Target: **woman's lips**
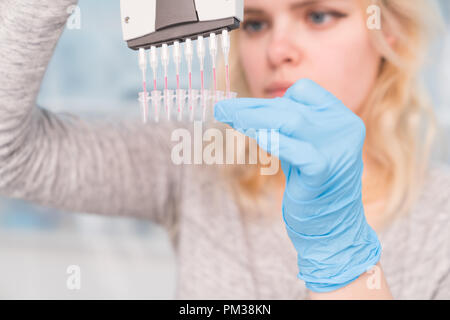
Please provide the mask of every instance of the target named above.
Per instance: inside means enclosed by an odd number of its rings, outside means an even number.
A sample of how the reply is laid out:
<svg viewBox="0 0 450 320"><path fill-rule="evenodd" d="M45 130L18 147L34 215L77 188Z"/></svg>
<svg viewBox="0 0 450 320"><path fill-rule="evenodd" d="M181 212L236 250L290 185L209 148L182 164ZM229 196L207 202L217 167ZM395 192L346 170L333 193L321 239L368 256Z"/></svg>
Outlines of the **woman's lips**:
<svg viewBox="0 0 450 320"><path fill-rule="evenodd" d="M280 97L284 96L284 95L287 90L287 88L283 88L283 89L270 90L266 90L267 94L272 97Z"/></svg>
<svg viewBox="0 0 450 320"><path fill-rule="evenodd" d="M278 97L283 97L289 87L285 87L283 88L267 89L266 92L267 95L273 98Z"/></svg>
<svg viewBox="0 0 450 320"><path fill-rule="evenodd" d="M265 93L269 96L274 98L275 97L282 97L291 85L292 84L286 83L276 83L271 85L265 89Z"/></svg>

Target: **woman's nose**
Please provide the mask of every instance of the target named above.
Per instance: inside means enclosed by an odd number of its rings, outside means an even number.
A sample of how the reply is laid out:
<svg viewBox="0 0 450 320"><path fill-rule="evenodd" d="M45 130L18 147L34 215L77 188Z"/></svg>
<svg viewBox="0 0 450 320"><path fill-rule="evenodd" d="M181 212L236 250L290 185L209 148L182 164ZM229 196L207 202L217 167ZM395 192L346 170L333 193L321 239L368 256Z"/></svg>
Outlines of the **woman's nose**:
<svg viewBox="0 0 450 320"><path fill-rule="evenodd" d="M297 35L288 28L280 28L274 30L272 34L268 45L267 52L267 57L270 65L274 68L278 68L284 65L288 65L293 66L298 64L301 60L302 55L301 50L296 42Z"/></svg>

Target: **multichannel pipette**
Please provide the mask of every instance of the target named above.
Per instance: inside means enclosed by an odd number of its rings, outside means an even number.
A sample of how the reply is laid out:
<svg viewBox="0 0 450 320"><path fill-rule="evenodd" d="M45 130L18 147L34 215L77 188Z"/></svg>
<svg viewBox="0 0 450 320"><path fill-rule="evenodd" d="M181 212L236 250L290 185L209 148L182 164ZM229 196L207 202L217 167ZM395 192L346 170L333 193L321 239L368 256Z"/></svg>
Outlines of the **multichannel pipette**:
<svg viewBox="0 0 450 320"><path fill-rule="evenodd" d="M216 69L217 46L216 33L211 33L210 35L209 42L209 46L211 58L213 74L214 92L214 94L217 90L217 86Z"/></svg>
<svg viewBox="0 0 450 320"><path fill-rule="evenodd" d="M226 87L227 97L230 92L228 56L230 46L229 31L238 28L243 18L243 0L120 0L123 36L129 47L135 50L139 50L139 63L141 67L142 61L141 56L145 56L145 50L150 48L150 63L153 73L153 91L157 91L157 69L158 63L157 48L161 47L161 57L164 73L164 94L166 110L170 119L170 104L168 85L169 78L168 71L170 60L168 46L173 44L173 55L176 71L177 97L181 91L180 86L181 43L186 41L184 53L187 62L189 87L188 96L192 98L192 72L193 48L191 39L197 39L197 52L200 68L201 96L205 96L204 62L205 56L204 37L210 37L209 46L212 64L212 69L214 84L214 92L217 92L216 61L218 50L216 34L221 34L221 43L225 61ZM146 67L142 69L144 86ZM177 110L182 114L182 104ZM143 96L147 98L146 87ZM147 110L143 116L147 120ZM189 108L192 112L193 107L190 103ZM152 93L152 98L157 95Z"/></svg>
<svg viewBox="0 0 450 320"><path fill-rule="evenodd" d="M168 75L169 57L169 52L167 43L162 45L161 54L161 60L164 72L164 90L168 90Z"/></svg>
<svg viewBox="0 0 450 320"><path fill-rule="evenodd" d="M170 121L169 95L168 97L168 76L169 56L168 46L167 44L163 44L161 50L161 59L164 72L164 104L167 115L168 115L168 118Z"/></svg>
<svg viewBox="0 0 450 320"><path fill-rule="evenodd" d="M225 66L226 80L226 92L228 98L230 95L230 85L229 64L229 58L230 44L230 40L228 32L228 30L223 30L222 33L221 37L222 43L222 48L224 59Z"/></svg>
<svg viewBox="0 0 450 320"><path fill-rule="evenodd" d="M199 36L197 40L197 54L199 62L200 69L201 85L201 90L203 94L204 88L204 65L205 53L204 40L203 36Z"/></svg>
<svg viewBox="0 0 450 320"><path fill-rule="evenodd" d="M199 36L197 40L197 54L199 62L200 67L200 71L201 91L201 95L203 98L205 89L204 82L204 65L205 53L204 40L203 36ZM206 106L203 99L201 104L203 113L202 120L205 118L206 112Z"/></svg>
<svg viewBox="0 0 450 320"><path fill-rule="evenodd" d="M187 38L185 44L185 56L187 64L188 72L188 99L189 102L190 119L194 120L193 119L194 113L193 104L191 103L192 99L192 70L193 50L192 43L191 39Z"/></svg>
<svg viewBox="0 0 450 320"><path fill-rule="evenodd" d="M179 40L174 42L173 52L173 56L176 69L176 85L177 91L176 89L177 99L177 117L179 121L180 119L181 121L183 104L182 103L181 98L177 98L180 97L180 72L181 56L181 52Z"/></svg>
<svg viewBox="0 0 450 320"><path fill-rule="evenodd" d="M157 90L157 76L158 60L157 56L156 47L155 46L151 46L150 51L150 65L152 69L153 75L153 90Z"/></svg>
<svg viewBox="0 0 450 320"><path fill-rule="evenodd" d="M147 118L148 108L147 99L146 78L146 74L147 64L146 53L144 49L140 47L139 52L139 66L141 70L142 74L142 85L144 94L143 97L144 100L142 114L143 118L143 122L146 123L148 116Z"/></svg>
<svg viewBox="0 0 450 320"><path fill-rule="evenodd" d="M174 43L173 52L173 56L176 69L176 77L177 89L180 89L180 73L181 55L180 43L179 41L175 41Z"/></svg>

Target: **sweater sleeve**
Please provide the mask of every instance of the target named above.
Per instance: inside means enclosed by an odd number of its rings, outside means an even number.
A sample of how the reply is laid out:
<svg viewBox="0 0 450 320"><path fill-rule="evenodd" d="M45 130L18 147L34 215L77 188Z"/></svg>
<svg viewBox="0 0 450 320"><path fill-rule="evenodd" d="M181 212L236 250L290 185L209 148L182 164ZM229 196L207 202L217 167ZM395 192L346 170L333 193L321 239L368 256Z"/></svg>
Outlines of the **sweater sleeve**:
<svg viewBox="0 0 450 320"><path fill-rule="evenodd" d="M42 205L69 211L115 215L128 215L148 219L168 227L174 222L178 192L182 175L181 167L174 165L170 158L170 124L162 125L142 126L139 121L124 121L119 123L87 121L67 113L53 113L36 105L36 99L45 70L68 17L67 8L75 4L77 0L1 0L0 6L0 194L8 197L25 199Z"/></svg>
<svg viewBox="0 0 450 320"><path fill-rule="evenodd" d="M450 298L450 269L440 280L439 284L438 285L433 293L432 299L437 300L449 300Z"/></svg>

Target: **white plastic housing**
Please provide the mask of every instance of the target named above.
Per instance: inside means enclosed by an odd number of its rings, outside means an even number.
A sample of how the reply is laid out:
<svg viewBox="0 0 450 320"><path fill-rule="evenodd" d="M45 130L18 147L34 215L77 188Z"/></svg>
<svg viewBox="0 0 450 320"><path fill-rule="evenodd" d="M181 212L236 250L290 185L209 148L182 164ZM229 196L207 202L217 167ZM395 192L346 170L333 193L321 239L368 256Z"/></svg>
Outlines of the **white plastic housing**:
<svg viewBox="0 0 450 320"><path fill-rule="evenodd" d="M123 33L123 39L127 41L145 36L156 31L156 0L120 0L122 29ZM200 21L204 21L215 20L233 17L241 21L243 20L243 12L244 0L194 0L199 20Z"/></svg>
<svg viewBox="0 0 450 320"><path fill-rule="evenodd" d="M120 0L121 20L123 35L123 39L126 41L133 39L155 32L156 12L156 0Z"/></svg>
<svg viewBox="0 0 450 320"><path fill-rule="evenodd" d="M234 17L241 21L243 20L243 14L244 0L195 0L196 9L198 14L199 20L202 21L214 20L231 17Z"/></svg>

